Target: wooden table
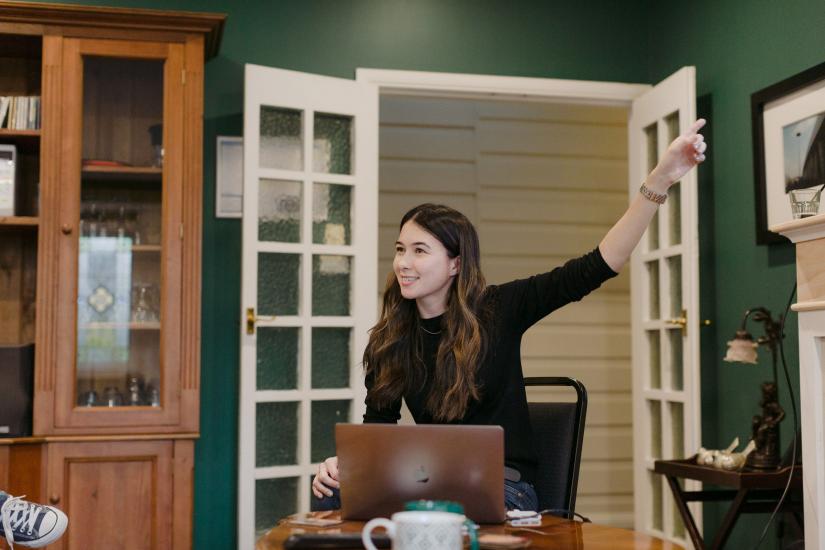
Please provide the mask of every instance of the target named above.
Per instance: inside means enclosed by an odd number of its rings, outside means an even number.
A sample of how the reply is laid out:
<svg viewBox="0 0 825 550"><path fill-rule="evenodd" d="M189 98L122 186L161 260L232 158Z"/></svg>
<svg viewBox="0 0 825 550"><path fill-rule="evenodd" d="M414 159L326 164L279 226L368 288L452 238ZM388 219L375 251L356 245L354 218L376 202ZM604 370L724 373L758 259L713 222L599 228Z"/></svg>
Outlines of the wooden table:
<svg viewBox="0 0 825 550"><path fill-rule="evenodd" d="M675 550L683 550L681 546L639 533L633 531L587 523L581 523L550 516L544 516L540 527L522 528L513 528L503 525L481 525L480 534L488 533L511 534L528 537L531 541L530 549L549 550L563 549L596 550L648 549ZM287 521L283 521L265 534L256 542L256 550L280 550L287 537L294 533L327 531L338 528L342 532L360 532L365 522L348 521L336 527L324 529L291 525Z"/></svg>
<svg viewBox="0 0 825 550"><path fill-rule="evenodd" d="M723 547L739 516L743 513L769 513L773 511L787 482L791 467L767 471L746 470L737 472L723 470L708 466L702 466L695 463L695 458L680 460L656 460L654 467L655 472L665 475L686 528L696 549L719 549ZM720 527L709 547L705 543L697 528L687 503L693 501L733 501ZM679 483L678 478L691 479L714 485L733 488L730 490L684 491ZM789 494L782 509L794 512L798 522L801 523L802 505ZM796 466L790 488L797 491L801 489L802 473L802 466Z"/></svg>

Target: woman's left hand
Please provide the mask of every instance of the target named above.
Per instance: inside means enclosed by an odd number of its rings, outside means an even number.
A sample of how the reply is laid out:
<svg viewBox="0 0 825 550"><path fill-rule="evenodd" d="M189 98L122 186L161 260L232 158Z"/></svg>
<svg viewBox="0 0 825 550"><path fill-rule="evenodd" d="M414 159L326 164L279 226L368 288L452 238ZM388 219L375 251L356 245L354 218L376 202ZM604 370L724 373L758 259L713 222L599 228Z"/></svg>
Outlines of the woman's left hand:
<svg viewBox="0 0 825 550"><path fill-rule="evenodd" d="M668 187L681 179L690 169L704 161L707 145L702 134L697 132L706 124L705 119L697 119L687 131L675 139L669 146L657 165L651 173L650 178Z"/></svg>

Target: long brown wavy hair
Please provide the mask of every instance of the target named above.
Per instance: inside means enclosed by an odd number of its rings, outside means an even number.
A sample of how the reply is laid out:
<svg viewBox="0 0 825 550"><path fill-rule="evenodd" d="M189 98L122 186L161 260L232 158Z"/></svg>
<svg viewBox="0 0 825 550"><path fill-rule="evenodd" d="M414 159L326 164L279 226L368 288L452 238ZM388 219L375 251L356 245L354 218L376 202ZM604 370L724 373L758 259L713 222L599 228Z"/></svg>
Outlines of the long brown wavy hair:
<svg viewBox="0 0 825 550"><path fill-rule="evenodd" d="M480 393L476 378L477 371L487 352L490 310L484 297L486 282L480 268L480 255L478 235L472 223L461 213L446 206L426 203L409 210L401 220L399 230L409 221L413 221L440 241L451 258L460 257L459 270L448 292L447 306L442 323L442 331L430 393L425 402L425 408L436 421L448 422L460 419L465 415L470 401L479 399ZM391 272L387 279L379 322L370 331L370 338L362 359L366 373L375 376L369 397L371 406L381 407L397 401L408 391L415 391L425 383L427 376L423 356L423 340L416 301L403 298L395 273Z"/></svg>

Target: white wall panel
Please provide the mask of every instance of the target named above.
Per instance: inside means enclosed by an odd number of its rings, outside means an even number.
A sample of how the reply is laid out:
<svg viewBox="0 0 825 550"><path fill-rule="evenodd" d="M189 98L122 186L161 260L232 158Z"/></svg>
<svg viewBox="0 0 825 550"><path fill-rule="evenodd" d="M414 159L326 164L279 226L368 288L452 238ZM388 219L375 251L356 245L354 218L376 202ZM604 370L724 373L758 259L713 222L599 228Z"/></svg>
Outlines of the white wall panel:
<svg viewBox="0 0 825 550"><path fill-rule="evenodd" d="M627 206L627 111L619 108L526 102L478 101L389 96L381 99L379 277L382 288L391 264L400 215L421 202L441 202L464 212L478 228L481 243L482 265L489 284L496 284L550 270L596 247L610 226L621 216ZM579 303L568 305L542 320L526 334L521 345L525 376L569 375L581 379L590 392L577 510L601 523L630 527L633 521L632 436L629 275L625 272ZM529 391L539 399L568 399L564 391L533 390Z"/></svg>

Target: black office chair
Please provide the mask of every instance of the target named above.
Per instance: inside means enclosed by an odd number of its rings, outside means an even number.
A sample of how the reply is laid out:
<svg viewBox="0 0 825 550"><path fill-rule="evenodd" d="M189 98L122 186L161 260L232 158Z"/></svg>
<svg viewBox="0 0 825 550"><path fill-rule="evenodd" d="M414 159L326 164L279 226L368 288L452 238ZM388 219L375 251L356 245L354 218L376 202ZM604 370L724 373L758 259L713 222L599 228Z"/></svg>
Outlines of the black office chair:
<svg viewBox="0 0 825 550"><path fill-rule="evenodd" d="M540 510L572 520L574 516L587 404L587 392L582 383L569 377L524 377L525 386L571 386L577 393L577 402L566 402L528 403L531 424L536 450L538 454L538 469L535 488L537 493Z"/></svg>

